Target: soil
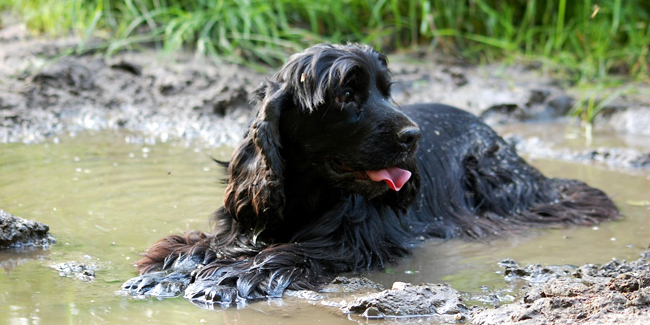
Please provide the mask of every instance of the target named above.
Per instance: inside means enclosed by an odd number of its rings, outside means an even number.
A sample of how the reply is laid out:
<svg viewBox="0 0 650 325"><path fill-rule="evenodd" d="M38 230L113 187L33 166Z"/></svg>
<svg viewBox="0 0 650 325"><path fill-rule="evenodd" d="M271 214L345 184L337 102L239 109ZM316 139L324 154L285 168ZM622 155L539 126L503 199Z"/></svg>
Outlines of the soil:
<svg viewBox="0 0 650 325"><path fill-rule="evenodd" d="M92 257L86 255L84 257L85 261L70 261L56 264L49 266L58 272L60 276L67 277L87 282L93 281L95 278L95 271L99 268L97 264L91 261Z"/></svg>
<svg viewBox="0 0 650 325"><path fill-rule="evenodd" d="M249 95L263 79L272 76L273 68L262 72L238 65L214 62L187 54L165 55L153 50L119 53L111 58L98 53L90 53L79 56L70 55L80 41L72 38L44 39L32 37L20 22L0 29L0 125L0 142L36 142L65 133L73 135L85 130L118 129L133 131L143 137L131 137L129 141L163 142L171 140L196 141L212 146L233 145L242 137L244 127L253 114ZM482 117L488 124L495 125L522 122L552 120L565 116L573 106L578 95L567 92L561 84L532 65L515 64L507 66L501 65L472 66L452 61L443 55L412 53L390 56L394 82L391 96L401 105L425 102L438 102L462 108ZM650 168L650 148L600 148L578 152L566 152L536 138L528 139L514 138L513 142L521 152L551 159L602 162L615 167L630 168ZM650 87L638 83L636 94L625 95L606 107L598 123L599 128L640 137L650 136Z"/></svg>
<svg viewBox="0 0 650 325"><path fill-rule="evenodd" d="M235 65L215 64L187 56L164 57L154 51L123 53L111 58L96 54L77 56L66 55L78 43L73 39L44 40L32 38L18 26L0 30L0 96L0 142L36 142L65 132L73 134L82 130L123 129L137 132L152 142L172 139L201 140L214 146L234 143L241 137L242 127L250 118L251 111L247 95L267 76Z"/></svg>
<svg viewBox="0 0 650 325"><path fill-rule="evenodd" d="M26 246L37 247L47 247L55 242L54 238L49 232L49 226L42 223L24 219L13 215L1 209L0 210L0 249L17 248L21 248Z"/></svg>
<svg viewBox="0 0 650 325"><path fill-rule="evenodd" d="M509 281L525 281L526 285L519 295L519 299L513 303L474 313L470 323L479 325L504 324L647 324L650 319L650 251L646 251L639 260L631 262L613 260L605 265L586 264L580 267L569 266L543 267L539 265L530 265L521 267L511 260L503 262L505 279Z"/></svg>
<svg viewBox="0 0 650 325"><path fill-rule="evenodd" d="M571 265L550 266L532 265L521 266L514 260L504 260L499 263L503 268L504 281L522 288L512 303L500 305L497 301L494 308L479 306L468 307L468 301L487 301L482 297L469 297L460 293L446 284L435 284L425 283L417 285L399 282L394 283L391 289L384 290L378 285L365 278L341 277L334 281L335 290L327 289L320 292L290 292L290 296L315 301L321 301L321 305L340 309L344 314L354 314L367 319L399 319L401 323L421 323L421 318L427 318L427 323L466 323L480 325L513 324L531 325L574 324L646 324L650 316L650 250L643 253L638 260L630 262L614 260L604 265L586 264L578 267ZM351 294L355 297L351 302L331 296L343 292ZM492 292L491 297L500 295Z"/></svg>
<svg viewBox="0 0 650 325"><path fill-rule="evenodd" d="M534 136L530 137L525 137L518 134L509 134L503 137L509 143L516 148L519 153L524 153L529 155L548 159L570 161L582 163L596 163L618 169L636 170L650 168L650 150L646 151L633 148L621 147L605 147L585 148L579 149L554 146L551 142L543 140L539 137Z"/></svg>
<svg viewBox="0 0 650 325"><path fill-rule="evenodd" d="M425 284L415 285L396 281L391 289L357 298L342 308L345 313L362 313L361 316L370 319L399 318L434 317L444 321L462 322L466 320L469 314L469 310L462 300L458 291L445 284Z"/></svg>
<svg viewBox="0 0 650 325"><path fill-rule="evenodd" d="M79 56L69 55L79 42L74 38L44 39L32 37L21 23L0 27L0 142L38 142L65 133L73 135L86 130L119 129L128 130L142 136L129 137L129 141L161 142L170 141L200 142L212 146L232 145L240 139L244 127L253 114L248 95L263 79L271 76L273 71L261 72L242 66L214 62L184 54L165 56L153 50L120 53L112 57L91 53ZM513 261L503 261L506 281L524 281L525 288L515 302L492 309L480 308L468 309L457 290L441 284L397 284L393 289L382 291L363 280L346 280L329 288L334 291L356 290L354 286L370 286L372 292L352 302L333 301L324 293L293 292L287 294L313 300L322 300L322 305L340 308L349 313L363 313L367 318L446 315L444 321L468 321L475 324L564 324L568 323L591 324L645 324L650 317L650 281L649 252L640 259L631 263L614 261L603 266L587 265L578 268L560 267L519 266ZM434 54L406 54L392 57L390 65L394 76L393 97L397 103L440 102L460 107L480 116L491 125L556 119L566 115L575 102L576 94L569 93L557 82L532 66L521 65L467 66ZM531 152L543 157L588 162L598 161L622 168L650 168L650 150L612 147L582 151L570 149L557 149L542 140L514 135L508 139L522 152ZM598 122L599 127L640 137L650 136L650 100L646 86L641 85L639 94L626 96L608 106ZM64 275L90 280L96 266L82 262L53 266ZM28 236L26 242L37 243L36 239ZM44 235L44 242L51 243L51 237ZM8 244L26 241L11 239ZM24 220L12 225L28 225Z"/></svg>

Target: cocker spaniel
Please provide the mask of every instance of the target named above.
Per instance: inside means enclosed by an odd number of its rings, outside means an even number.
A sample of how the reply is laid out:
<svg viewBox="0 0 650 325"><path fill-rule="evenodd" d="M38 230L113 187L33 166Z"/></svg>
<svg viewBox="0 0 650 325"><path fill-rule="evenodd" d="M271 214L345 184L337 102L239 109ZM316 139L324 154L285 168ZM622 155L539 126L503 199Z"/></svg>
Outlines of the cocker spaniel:
<svg viewBox="0 0 650 325"><path fill-rule="evenodd" d="M196 231L164 238L147 250L137 265L141 275L126 282L122 290L130 294L166 297L181 295L198 304L227 306L234 302L282 296L284 290L317 290L339 273L385 267L396 262L424 238L481 238L502 235L531 226L588 225L619 217L618 210L606 194L579 181L547 178L517 155L513 149L489 127L474 116L457 108L438 104L423 104L400 107L391 98L391 77L386 56L367 46L320 44L293 55L271 79L262 83L253 93L259 111L226 166L228 175L224 205L213 214L214 228L210 233Z"/></svg>

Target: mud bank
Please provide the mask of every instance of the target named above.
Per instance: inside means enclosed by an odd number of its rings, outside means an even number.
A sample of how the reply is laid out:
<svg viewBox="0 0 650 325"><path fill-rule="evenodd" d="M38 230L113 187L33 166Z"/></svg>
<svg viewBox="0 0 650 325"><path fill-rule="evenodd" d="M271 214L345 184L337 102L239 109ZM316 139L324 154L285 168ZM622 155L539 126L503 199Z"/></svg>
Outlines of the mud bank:
<svg viewBox="0 0 650 325"><path fill-rule="evenodd" d="M587 264L579 267L569 266L543 267L539 265L529 265L521 268L514 260L503 263L506 281L517 281L526 283L517 300L513 303L475 313L470 323L479 325L500 324L646 324L650 318L650 251L645 251L639 260L631 262L613 260L605 265Z"/></svg>
<svg viewBox="0 0 650 325"><path fill-rule="evenodd" d="M321 305L338 308L344 313L367 319L387 319L398 320L402 323L466 323L479 325L510 324L540 325L545 324L646 324L650 316L650 251L645 251L638 260L630 262L614 260L604 265L587 264L580 266L567 265L553 266L529 265L521 266L512 260L504 260L499 263L503 268L504 281L521 288L514 301L504 304L497 303L495 308L475 306L469 307L467 301L481 301L483 297L469 297L444 284L422 284L416 285L396 282L391 289L382 290L376 285L370 285L367 279L341 278L338 290L328 292L348 292L357 293L351 301L328 298L328 293L293 295L304 299L321 300ZM365 286L351 285L348 290L347 283L364 282Z"/></svg>
<svg viewBox="0 0 650 325"><path fill-rule="evenodd" d="M646 169L650 168L650 150L647 151L642 149L625 147L610 147L600 146L588 148L571 148L559 146L550 141L546 141L537 136L526 137L519 134L512 134L504 135L505 140L513 146L519 153L523 153L535 158L541 158L568 161L582 163L594 163L618 169L628 169L633 170Z"/></svg>
<svg viewBox="0 0 650 325"><path fill-rule="evenodd" d="M74 48L76 40L42 40L4 37L0 35L3 45L0 50L0 142L37 142L64 132L73 133L85 130L120 129L135 131L151 141L165 141L169 139L202 140L215 146L233 142L241 137L241 127L249 118L248 94L264 77L250 70L231 65L218 65L179 56L173 59L161 57L156 52L124 53L112 58L106 58L101 55L68 56L64 54Z"/></svg>
<svg viewBox="0 0 650 325"><path fill-rule="evenodd" d="M197 140L210 146L232 145L241 138L243 128L253 113L248 96L262 80L272 75L273 69L261 73L246 67L200 59L186 54L167 56L152 50L120 53L108 59L99 53L76 56L67 55L79 44L77 39L39 39L31 37L22 25L16 24L0 29L0 115L0 142L35 142L64 133L74 134L83 130L124 129L143 136L130 141L163 142L171 140L192 141ZM535 65L512 65L470 66L451 61L439 55L414 53L390 56L394 82L392 94L396 102L402 105L424 102L438 102L460 107L482 117L488 124L495 125L517 122L551 120L564 116L574 105L576 94L570 94L555 80L541 73ZM607 107L598 127L642 137L650 136L650 91L646 95L647 86L640 85L639 94L624 96ZM641 149L620 159L622 168L647 168L650 149ZM577 153L576 155L562 154L565 160L598 160L604 155ZM536 154L556 160L559 154L549 150L536 150ZM523 151L526 143L524 139L517 141ZM534 143L542 148L551 147L548 143ZM599 151L607 150L621 152L618 148L606 148Z"/></svg>

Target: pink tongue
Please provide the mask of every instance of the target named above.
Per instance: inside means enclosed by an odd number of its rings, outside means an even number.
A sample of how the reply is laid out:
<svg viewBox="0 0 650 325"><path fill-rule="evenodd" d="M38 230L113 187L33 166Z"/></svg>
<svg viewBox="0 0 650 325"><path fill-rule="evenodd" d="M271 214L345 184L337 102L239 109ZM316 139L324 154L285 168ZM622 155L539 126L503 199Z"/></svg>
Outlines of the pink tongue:
<svg viewBox="0 0 650 325"><path fill-rule="evenodd" d="M365 171L372 181L379 182L384 181L391 189L398 192L409 179L411 175L410 171L405 170L395 167L391 167L386 169L375 171Z"/></svg>

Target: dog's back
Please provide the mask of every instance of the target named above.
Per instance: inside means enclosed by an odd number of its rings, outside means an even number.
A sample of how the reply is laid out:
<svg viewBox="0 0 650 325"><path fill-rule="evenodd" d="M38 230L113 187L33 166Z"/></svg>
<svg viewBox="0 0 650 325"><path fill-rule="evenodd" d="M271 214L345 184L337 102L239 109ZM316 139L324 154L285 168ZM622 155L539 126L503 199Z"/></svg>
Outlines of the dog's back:
<svg viewBox="0 0 650 325"><path fill-rule="evenodd" d="M477 238L491 236L529 226L556 226L564 224L591 224L618 217L618 210L606 194L579 181L547 178L517 155L514 149L478 118L469 113L453 107L439 104L422 104L403 107L404 111L418 124L422 132L417 157L420 174L420 192L409 211L409 220L414 223L426 234L441 237L464 237Z"/></svg>

